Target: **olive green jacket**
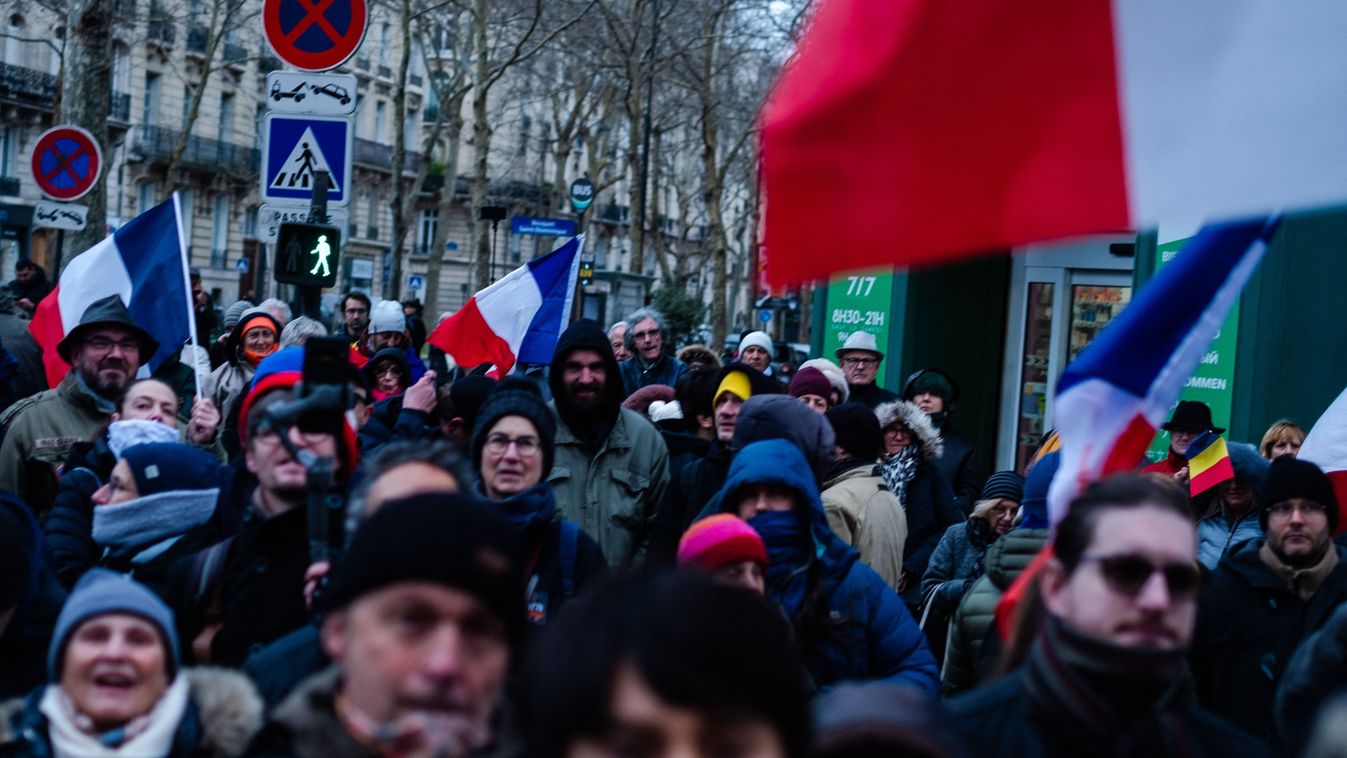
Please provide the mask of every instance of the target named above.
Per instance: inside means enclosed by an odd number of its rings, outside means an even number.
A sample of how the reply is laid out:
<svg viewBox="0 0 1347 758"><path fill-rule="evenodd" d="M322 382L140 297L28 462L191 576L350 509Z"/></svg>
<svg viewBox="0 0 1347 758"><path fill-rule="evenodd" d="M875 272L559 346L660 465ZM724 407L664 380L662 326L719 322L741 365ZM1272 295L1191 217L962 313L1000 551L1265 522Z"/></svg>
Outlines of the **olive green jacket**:
<svg viewBox="0 0 1347 758"><path fill-rule="evenodd" d="M554 465L548 478L563 516L575 522L599 543L611 567L627 567L642 562L651 536L654 517L669 480L667 447L655 426L641 415L623 408L607 438L597 451L587 451L561 418L552 402L550 406L557 421Z"/></svg>
<svg viewBox="0 0 1347 758"><path fill-rule="evenodd" d="M943 690L946 695L969 689L977 684L983 644L990 629L1001 597L1047 542L1049 531L1045 529L1013 529L992 543L984 558L985 573L972 586L964 596L951 622L942 674Z"/></svg>
<svg viewBox="0 0 1347 758"><path fill-rule="evenodd" d="M16 403L0 415L0 426L4 431L4 439L0 449L0 489L14 492L24 499L39 517L45 516L55 498L57 469L64 464L73 444L90 440L106 426L116 409L114 403L97 395L71 370L56 388L44 391Z"/></svg>

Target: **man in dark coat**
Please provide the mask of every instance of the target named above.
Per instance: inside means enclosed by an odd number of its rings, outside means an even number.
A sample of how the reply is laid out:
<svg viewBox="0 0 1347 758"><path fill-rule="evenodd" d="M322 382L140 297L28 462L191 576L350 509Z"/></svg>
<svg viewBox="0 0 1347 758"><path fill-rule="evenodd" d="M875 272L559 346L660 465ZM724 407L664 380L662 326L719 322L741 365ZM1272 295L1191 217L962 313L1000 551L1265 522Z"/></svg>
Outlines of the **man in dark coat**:
<svg viewBox="0 0 1347 758"><path fill-rule="evenodd" d="M7 285L7 289L13 293L18 307L31 317L40 301L52 291L52 283L48 280L45 270L31 259L23 258L18 261L15 268L16 278Z"/></svg>
<svg viewBox="0 0 1347 758"><path fill-rule="evenodd" d="M1224 428L1214 426L1210 407L1201 401L1180 401L1168 421L1161 425L1161 429L1168 433L1170 442L1165 459L1148 465L1142 470L1147 473L1160 473L1171 477L1178 483L1186 487L1189 479L1188 468L1188 461L1184 453L1192 442L1203 433L1210 430L1216 434L1225 432Z"/></svg>
<svg viewBox="0 0 1347 758"><path fill-rule="evenodd" d="M1077 497L1057 529L1054 552L1038 576L1045 612L1043 624L1021 669L950 703L970 755L1073 756L1099 753L1124 756L1267 756L1266 748L1216 717L1194 706L1186 693L1186 656L1197 613L1196 539L1186 497L1180 491L1135 474L1121 474L1093 484Z"/></svg>
<svg viewBox="0 0 1347 758"><path fill-rule="evenodd" d="M327 614L320 633L324 651L335 663L329 669L307 678L272 713L250 756L508 755L505 743L517 737L501 719L506 677L518 653L525 626L523 556L504 514L471 498L447 494L427 494L388 503L361 526L321 603Z"/></svg>
<svg viewBox="0 0 1347 758"><path fill-rule="evenodd" d="M337 487L346 481L357 462L355 433L343 420L341 433L334 434L310 426L312 419L303 416L295 428L273 428L266 411L291 398L302 375L304 348L286 348L264 359L259 365L251 389L240 407L240 438L245 466L257 483L243 510L237 534L230 540L180 562L175 569L175 588L189 588L193 594L175 594L179 622L196 655L222 665L239 666L250 651L304 625L309 617L304 598L305 576L310 560L306 512L307 497L306 472L278 437L285 433L298 450L337 460ZM213 630L207 619L219 618L218 627Z"/></svg>
<svg viewBox="0 0 1347 758"><path fill-rule="evenodd" d="M625 398L640 388L659 383L673 388L687 370L687 365L666 351L670 338L667 322L662 312L646 306L634 312L627 318L626 345L632 357L621 363L621 387Z"/></svg>
<svg viewBox="0 0 1347 758"><path fill-rule="evenodd" d="M849 397L851 402L859 402L872 409L884 403L891 402L899 399L898 395L878 386L876 381L884 356L874 335L864 331L856 331L851 334L836 352L836 356L848 383Z"/></svg>
<svg viewBox="0 0 1347 758"><path fill-rule="evenodd" d="M914 403L930 416L943 441L943 449L934 464L949 482L960 510L966 515L970 515L983 483L971 441L951 426L950 419L959 399L959 386L951 376L939 369L923 369L912 374L906 382L902 395L903 399Z"/></svg>
<svg viewBox="0 0 1347 758"><path fill-rule="evenodd" d="M1286 456L1272 462L1264 488L1262 523L1266 538L1247 541L1224 556L1204 589L1192 660L1193 677L1200 703L1255 736L1270 742L1274 739L1273 703L1277 685L1295 650L1305 638L1318 629L1347 598L1347 551L1330 540L1338 521L1337 502L1330 481L1314 464Z"/></svg>

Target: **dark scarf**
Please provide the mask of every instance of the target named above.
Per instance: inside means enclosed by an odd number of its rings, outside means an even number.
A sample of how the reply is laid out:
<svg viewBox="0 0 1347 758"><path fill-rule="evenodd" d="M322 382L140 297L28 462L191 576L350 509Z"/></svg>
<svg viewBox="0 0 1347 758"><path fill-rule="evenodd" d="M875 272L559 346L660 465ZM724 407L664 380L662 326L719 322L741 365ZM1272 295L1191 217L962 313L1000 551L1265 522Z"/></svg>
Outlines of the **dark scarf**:
<svg viewBox="0 0 1347 758"><path fill-rule="evenodd" d="M847 457L834 462L821 479L824 482L830 482L842 475L854 469L864 467L870 467L872 475L878 470L877 462L851 457Z"/></svg>
<svg viewBox="0 0 1347 758"><path fill-rule="evenodd" d="M505 499L492 501L486 495L482 484L479 480L474 486L475 494L501 510L506 516L517 534L524 535L534 524L549 524L554 521L558 512L552 488L548 483L542 482Z"/></svg>
<svg viewBox="0 0 1347 758"><path fill-rule="evenodd" d="M1078 633L1049 613L1024 668L1024 680L1033 711L1048 739L1098 747L1102 755L1175 755L1184 753L1177 742L1182 740L1182 695L1187 649L1155 650L1122 647Z"/></svg>
<svg viewBox="0 0 1347 758"><path fill-rule="evenodd" d="M789 618L795 619L803 605L808 587L808 578L814 555L814 545L810 529L797 512L793 511L764 512L747 521L761 537L767 549L769 562L766 576L767 592L785 611Z"/></svg>

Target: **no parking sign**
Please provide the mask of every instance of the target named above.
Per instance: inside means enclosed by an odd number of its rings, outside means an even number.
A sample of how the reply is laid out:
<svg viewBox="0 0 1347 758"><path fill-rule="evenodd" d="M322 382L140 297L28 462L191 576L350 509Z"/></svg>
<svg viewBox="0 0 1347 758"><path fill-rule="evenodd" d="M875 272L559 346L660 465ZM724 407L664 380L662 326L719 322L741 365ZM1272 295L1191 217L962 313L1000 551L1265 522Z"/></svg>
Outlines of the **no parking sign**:
<svg viewBox="0 0 1347 758"><path fill-rule="evenodd" d="M31 171L36 184L43 193L55 200L64 201L75 200L90 191L97 181L103 164L101 150L93 135L81 128L69 125L62 125L50 129L40 135L34 147L30 165Z"/></svg>
<svg viewBox="0 0 1347 758"><path fill-rule="evenodd" d="M325 71L339 66L351 57L359 47L366 32L368 21L368 8L365 0L264 0L263 19L266 38L277 57L294 68L306 71Z"/></svg>

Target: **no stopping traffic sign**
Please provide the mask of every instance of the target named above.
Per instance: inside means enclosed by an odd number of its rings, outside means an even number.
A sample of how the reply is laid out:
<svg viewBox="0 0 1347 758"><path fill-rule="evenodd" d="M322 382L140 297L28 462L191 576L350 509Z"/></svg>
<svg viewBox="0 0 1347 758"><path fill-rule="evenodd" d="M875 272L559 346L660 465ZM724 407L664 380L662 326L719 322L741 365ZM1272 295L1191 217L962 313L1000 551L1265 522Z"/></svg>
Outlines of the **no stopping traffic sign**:
<svg viewBox="0 0 1347 758"><path fill-rule="evenodd" d="M337 67L351 57L359 47L367 30L368 12L366 0L264 0L263 17L265 35L270 46L280 59L295 68L306 71L323 71Z"/></svg>
<svg viewBox="0 0 1347 758"><path fill-rule="evenodd" d="M67 125L50 128L40 136L35 144L30 163L31 171L36 184L42 192L53 199L63 201L75 200L91 190L99 177L103 162L100 148L92 134L82 128Z"/></svg>

